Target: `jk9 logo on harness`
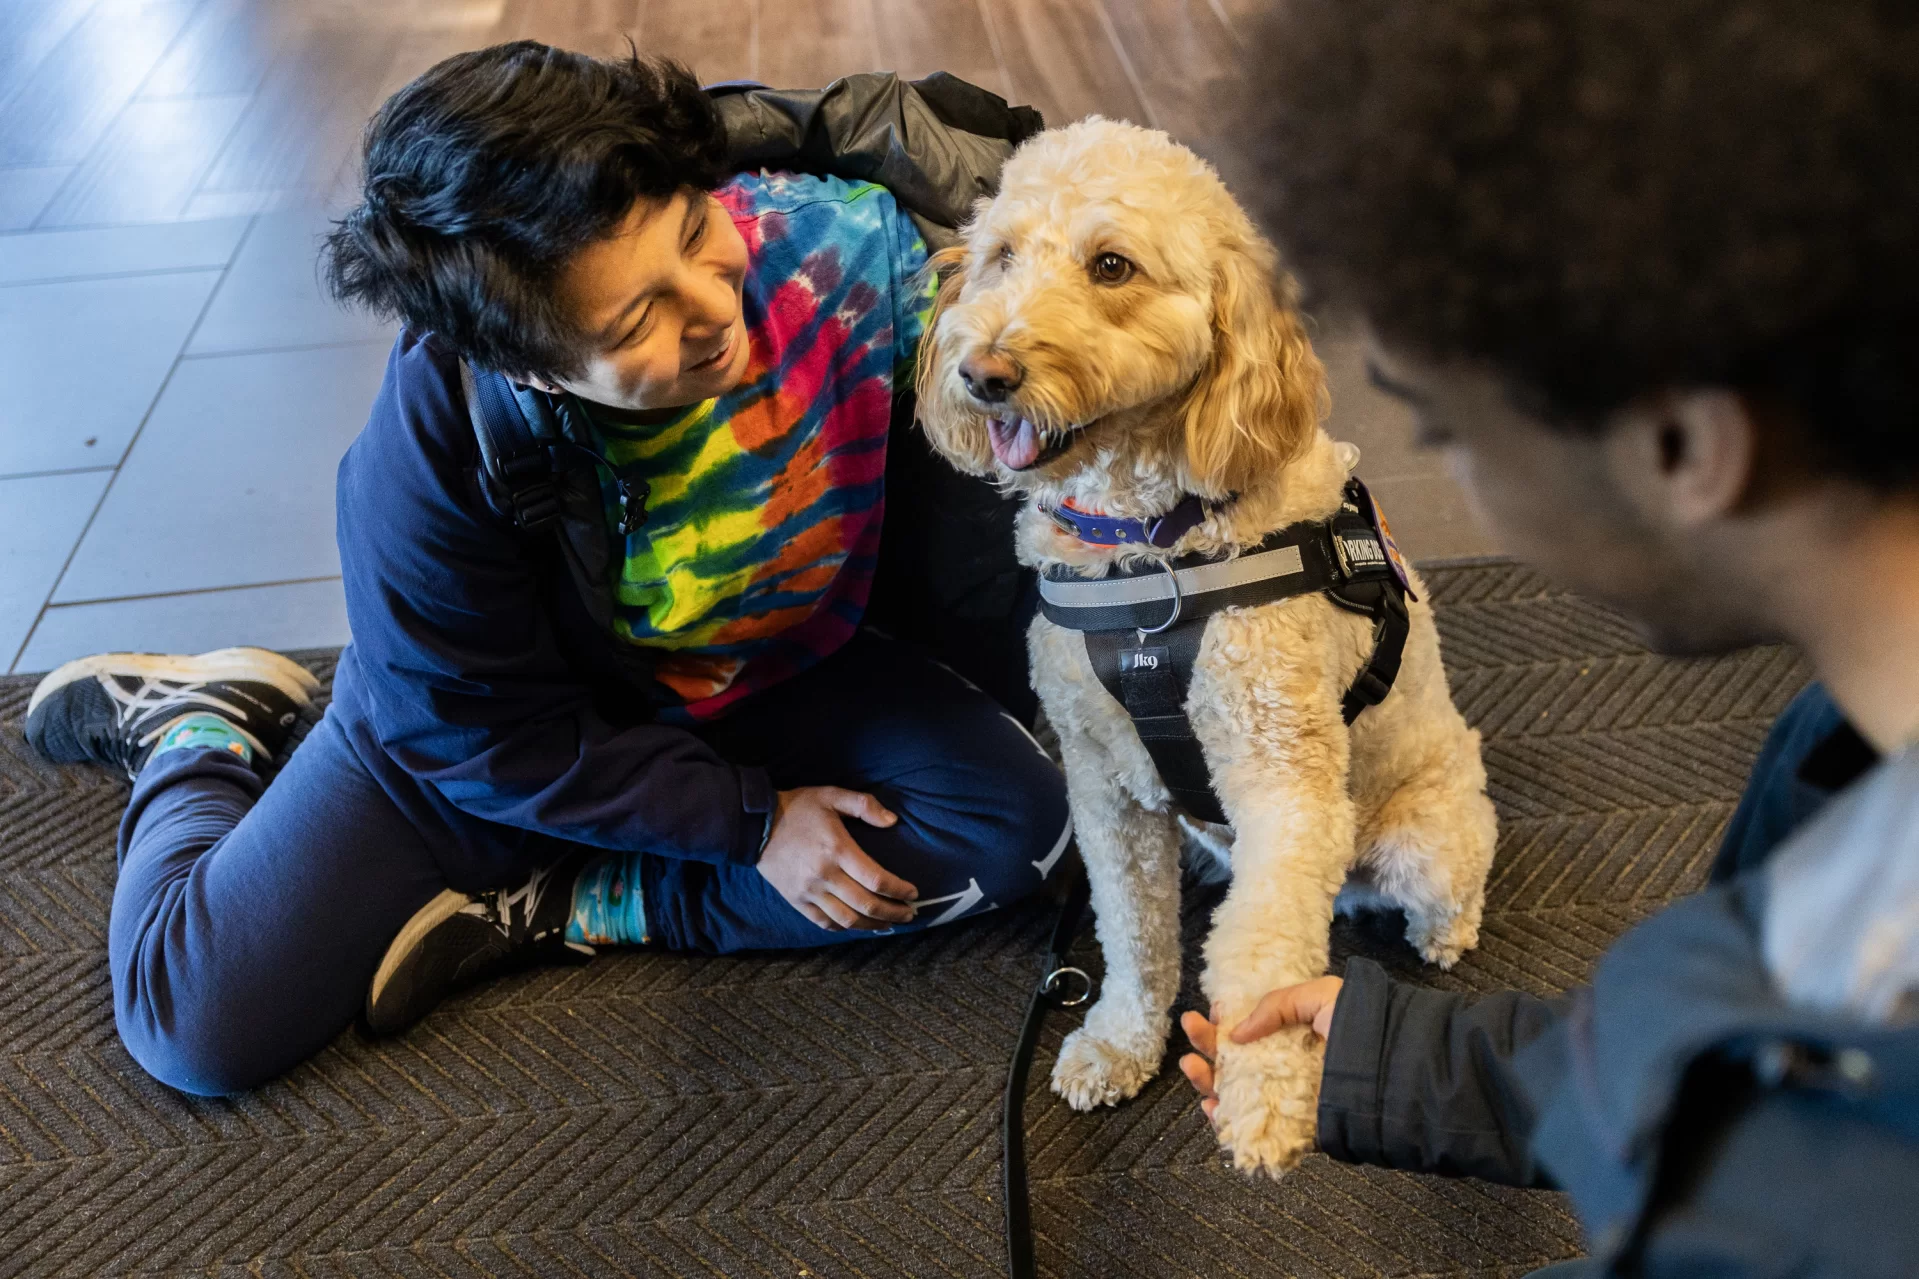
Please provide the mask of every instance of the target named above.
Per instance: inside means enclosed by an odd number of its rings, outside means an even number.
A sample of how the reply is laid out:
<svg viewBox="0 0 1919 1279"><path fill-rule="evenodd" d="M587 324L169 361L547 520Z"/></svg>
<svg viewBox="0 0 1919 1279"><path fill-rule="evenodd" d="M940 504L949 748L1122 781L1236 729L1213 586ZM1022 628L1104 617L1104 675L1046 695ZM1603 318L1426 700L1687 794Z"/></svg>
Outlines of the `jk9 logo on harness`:
<svg viewBox="0 0 1919 1279"><path fill-rule="evenodd" d="M1119 671L1122 675L1137 672L1171 670L1170 651L1167 647L1143 647L1132 649L1123 649L1118 654Z"/></svg>

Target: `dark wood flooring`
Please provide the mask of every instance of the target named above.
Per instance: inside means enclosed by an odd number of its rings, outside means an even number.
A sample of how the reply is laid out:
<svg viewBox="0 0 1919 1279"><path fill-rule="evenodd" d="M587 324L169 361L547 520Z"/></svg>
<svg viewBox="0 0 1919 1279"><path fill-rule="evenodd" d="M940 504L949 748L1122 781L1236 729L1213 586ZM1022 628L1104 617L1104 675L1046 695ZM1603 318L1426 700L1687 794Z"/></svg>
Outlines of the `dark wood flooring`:
<svg viewBox="0 0 1919 1279"><path fill-rule="evenodd" d="M528 37L601 54L626 43L684 59L705 79L751 78L782 85L818 85L844 73L885 67L913 76L942 68L1039 109L1055 123L1095 112L1163 127L1199 143L1213 132L1208 98L1234 67L1235 16L1249 0L267 0L5 0L0 5L0 183L30 183L53 194L26 227L46 229L260 212L339 195L363 120L386 94L452 51Z"/></svg>

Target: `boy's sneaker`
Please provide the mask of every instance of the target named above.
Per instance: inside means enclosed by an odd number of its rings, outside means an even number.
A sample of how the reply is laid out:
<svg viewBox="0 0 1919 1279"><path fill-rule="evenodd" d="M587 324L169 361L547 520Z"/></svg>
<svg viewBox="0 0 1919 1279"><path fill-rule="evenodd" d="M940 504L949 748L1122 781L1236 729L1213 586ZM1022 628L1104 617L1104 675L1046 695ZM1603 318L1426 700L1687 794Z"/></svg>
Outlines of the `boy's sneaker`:
<svg viewBox="0 0 1919 1279"><path fill-rule="evenodd" d="M574 881L594 850L581 848L517 887L473 895L446 889L414 915L391 944L373 978L365 1009L365 1026L376 1035L394 1034L415 1023L450 993L488 978L530 967L562 963L582 963L595 954L594 946L565 940L566 927L572 913Z"/></svg>
<svg viewBox="0 0 1919 1279"><path fill-rule="evenodd" d="M309 671L279 654L256 648L231 648L194 656L120 653L98 655L69 662L44 677L30 697L25 727L28 740L46 759L56 763L91 763L122 768L135 777L167 729L186 716L213 713L229 723L253 748L256 760L272 760L282 751L301 709L309 705L321 684Z"/></svg>

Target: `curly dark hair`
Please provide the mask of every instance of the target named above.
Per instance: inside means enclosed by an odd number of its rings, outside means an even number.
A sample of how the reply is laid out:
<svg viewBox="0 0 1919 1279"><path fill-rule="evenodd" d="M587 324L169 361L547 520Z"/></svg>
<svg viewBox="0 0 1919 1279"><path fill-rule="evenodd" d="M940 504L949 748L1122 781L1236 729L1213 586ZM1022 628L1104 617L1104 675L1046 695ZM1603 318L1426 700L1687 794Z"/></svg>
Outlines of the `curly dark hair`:
<svg viewBox="0 0 1919 1279"><path fill-rule="evenodd" d="M326 282L337 300L358 304L421 333L433 331L471 362L516 376L565 377L579 372L585 347L577 323L558 306L553 283L568 257L619 225L639 199L667 197L684 188L711 190L726 177L724 132L711 100L684 65L637 55L605 61L526 40L449 56L391 96L369 122L363 140L363 202L334 226L322 251Z"/></svg>
<svg viewBox="0 0 1919 1279"><path fill-rule="evenodd" d="M1480 359L1505 372L1523 404L1570 428L1594 429L1612 409L1664 386L1727 385L1787 410L1821 465L1888 491L1919 485L1919 164L1919 5L1876 0L1287 0L1255 37L1240 146L1258 207L1306 283L1324 300L1357 307L1386 339L1430 356Z"/></svg>

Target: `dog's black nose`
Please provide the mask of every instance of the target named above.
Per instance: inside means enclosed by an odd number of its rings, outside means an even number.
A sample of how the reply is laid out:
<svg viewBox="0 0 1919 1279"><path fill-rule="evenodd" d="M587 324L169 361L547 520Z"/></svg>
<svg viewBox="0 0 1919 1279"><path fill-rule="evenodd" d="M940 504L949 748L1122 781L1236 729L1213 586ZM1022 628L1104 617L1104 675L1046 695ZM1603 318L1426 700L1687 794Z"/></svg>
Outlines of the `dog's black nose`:
<svg viewBox="0 0 1919 1279"><path fill-rule="evenodd" d="M1023 383L1023 369L1011 359L996 353L971 356L962 362L959 369L960 377L970 395L981 402L995 404L1003 402Z"/></svg>

